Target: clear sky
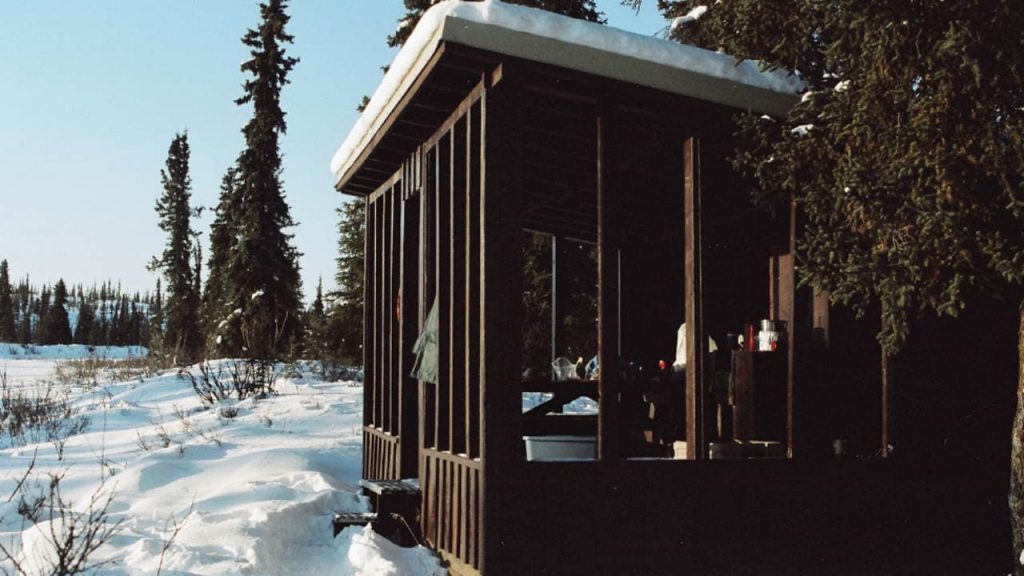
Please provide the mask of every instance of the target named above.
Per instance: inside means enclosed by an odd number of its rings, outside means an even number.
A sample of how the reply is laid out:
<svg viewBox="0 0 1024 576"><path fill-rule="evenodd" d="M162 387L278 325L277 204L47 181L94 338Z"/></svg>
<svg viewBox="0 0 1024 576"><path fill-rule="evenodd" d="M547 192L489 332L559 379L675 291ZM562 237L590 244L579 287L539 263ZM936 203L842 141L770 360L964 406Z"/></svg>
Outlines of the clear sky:
<svg viewBox="0 0 1024 576"><path fill-rule="evenodd" d="M154 205L161 192L160 175L174 133L187 129L191 145L192 205L215 206L221 177L244 145L240 131L252 110L234 105L245 79L238 66L249 56L239 37L259 23L258 0L89 0L0 0L0 259L7 259L14 280L29 275L35 283L53 283L59 278L88 285L112 279L131 291L153 289L157 275L146 270L146 263L163 248L165 237L158 228ZM355 108L363 94L372 94L382 76L380 68L395 57L384 41L404 12L401 0L291 0L289 32L296 38L288 53L301 59L283 92L282 105L287 114L288 134L282 138L284 190L297 226L291 230L296 247L304 254L300 262L306 294L314 292L318 276L331 288L335 269L337 208L345 198L333 190L329 160L357 118ZM613 0L597 0L612 26L654 36L666 27L652 0L646 0L639 16ZM211 218L207 213L194 226L206 236Z"/></svg>

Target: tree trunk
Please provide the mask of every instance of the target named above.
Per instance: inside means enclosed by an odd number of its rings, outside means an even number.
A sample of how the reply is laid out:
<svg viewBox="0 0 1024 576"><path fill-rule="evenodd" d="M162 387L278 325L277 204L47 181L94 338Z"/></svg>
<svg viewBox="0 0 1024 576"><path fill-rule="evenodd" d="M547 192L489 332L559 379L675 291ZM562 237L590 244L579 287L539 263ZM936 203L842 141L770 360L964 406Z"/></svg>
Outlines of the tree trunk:
<svg viewBox="0 0 1024 576"><path fill-rule="evenodd" d="M1011 472L1009 498L1010 520L1012 535L1014 576L1024 576L1024 566L1021 561L1024 553L1024 302L1021 303L1018 333L1018 374L1017 403L1012 432L1011 463Z"/></svg>

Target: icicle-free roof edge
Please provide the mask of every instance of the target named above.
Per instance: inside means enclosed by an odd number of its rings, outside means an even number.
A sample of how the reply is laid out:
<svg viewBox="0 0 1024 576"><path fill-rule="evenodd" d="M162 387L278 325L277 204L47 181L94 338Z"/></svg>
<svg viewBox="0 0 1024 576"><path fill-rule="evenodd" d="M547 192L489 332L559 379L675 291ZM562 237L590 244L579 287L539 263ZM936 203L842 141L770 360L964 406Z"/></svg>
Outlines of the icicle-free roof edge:
<svg viewBox="0 0 1024 576"><path fill-rule="evenodd" d="M782 71L763 71L755 61L738 61L731 56L675 42L628 32L594 23L493 0L474 2L449 0L435 5L425 14L396 58L359 119L333 157L331 164L337 183L351 168L432 57L441 42L449 42L640 85L741 109L780 116L786 114L805 85L795 76Z"/></svg>

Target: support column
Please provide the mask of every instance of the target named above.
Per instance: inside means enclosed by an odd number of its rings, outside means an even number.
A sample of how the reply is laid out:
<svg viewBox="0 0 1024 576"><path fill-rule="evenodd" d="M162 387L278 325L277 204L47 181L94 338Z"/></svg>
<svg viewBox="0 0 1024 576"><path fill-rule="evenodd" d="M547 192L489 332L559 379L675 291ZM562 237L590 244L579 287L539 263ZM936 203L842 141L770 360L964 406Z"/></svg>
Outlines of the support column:
<svg viewBox="0 0 1024 576"><path fill-rule="evenodd" d="M709 404L710 394L706 394L705 370L707 342L703 327L702 250L701 195L700 166L700 140L692 136L684 142L684 164L685 170L684 199L685 306L687 347L686 390L686 435L688 459L707 459L707 440L710 436L709 431L714 423L713 413Z"/></svg>
<svg viewBox="0 0 1024 576"><path fill-rule="evenodd" d="M599 386L598 443L598 459L602 461L613 461L620 459L620 446L618 344L619 323L618 318L618 239L615 224L615 181L609 150L613 138L610 137L612 106L602 100L597 113L597 179L598 211L598 271L599 289L598 340L600 371Z"/></svg>

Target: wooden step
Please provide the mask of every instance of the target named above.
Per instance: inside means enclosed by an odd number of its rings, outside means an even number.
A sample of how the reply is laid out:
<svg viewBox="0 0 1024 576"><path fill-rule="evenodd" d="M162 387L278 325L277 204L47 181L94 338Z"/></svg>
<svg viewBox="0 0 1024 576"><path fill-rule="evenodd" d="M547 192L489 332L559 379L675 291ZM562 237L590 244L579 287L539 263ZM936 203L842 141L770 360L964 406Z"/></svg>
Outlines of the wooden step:
<svg viewBox="0 0 1024 576"><path fill-rule="evenodd" d="M364 526L376 521L378 514L371 512L342 512L334 514L333 521L333 526L334 536L336 536L345 528L351 526Z"/></svg>
<svg viewBox="0 0 1024 576"><path fill-rule="evenodd" d="M380 496L399 495L420 496L419 479L384 480L370 479L362 479L359 484L365 491Z"/></svg>

